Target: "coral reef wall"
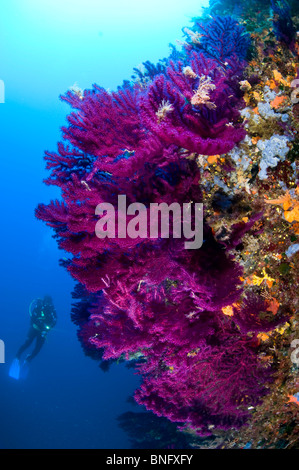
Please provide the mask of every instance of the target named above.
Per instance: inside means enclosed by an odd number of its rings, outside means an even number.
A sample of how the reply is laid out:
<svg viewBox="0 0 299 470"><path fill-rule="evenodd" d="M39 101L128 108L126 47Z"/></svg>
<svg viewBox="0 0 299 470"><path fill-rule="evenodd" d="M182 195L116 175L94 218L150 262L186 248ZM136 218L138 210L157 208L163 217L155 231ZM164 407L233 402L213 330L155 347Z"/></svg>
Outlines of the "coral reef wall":
<svg viewBox="0 0 299 470"><path fill-rule="evenodd" d="M298 280L299 193L297 172L298 138L298 44L296 32L297 11L286 3L273 1L267 7L259 2L211 2L210 8L183 30L186 41L177 49L173 45L171 55L155 65L148 62L112 93L94 84L91 90L71 89L61 98L73 107L56 153L47 151L45 157L50 175L46 183L61 188L61 199L37 206L36 215L54 230L59 247L70 255L61 262L77 282L71 318L78 327L78 337L86 354L100 362L103 369L116 360L123 360L136 369L142 381L134 399L156 415L174 421L183 432L218 438L224 431L223 446L261 445L261 438L256 434L269 410L269 403L279 402L281 416L286 408L294 421L298 415L297 399L287 402L298 391L297 370L290 358L292 340L298 338L297 295L293 287ZM99 238L94 230L99 219L95 208L102 202L117 207L119 195L125 195L128 204L142 203L148 215L151 203L203 203L203 245L197 250L187 250L182 239L171 236ZM269 425L269 433L262 445L276 446L272 430L284 424ZM118 234L121 227L121 212L116 210ZM293 442L293 427L284 442ZM235 429L243 430L236 438Z"/></svg>

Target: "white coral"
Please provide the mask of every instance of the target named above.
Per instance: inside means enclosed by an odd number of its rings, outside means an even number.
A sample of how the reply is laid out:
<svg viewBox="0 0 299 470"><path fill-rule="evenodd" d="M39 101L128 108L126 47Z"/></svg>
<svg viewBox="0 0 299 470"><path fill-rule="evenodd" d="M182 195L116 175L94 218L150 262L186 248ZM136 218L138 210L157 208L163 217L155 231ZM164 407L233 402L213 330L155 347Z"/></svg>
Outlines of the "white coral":
<svg viewBox="0 0 299 470"><path fill-rule="evenodd" d="M269 167L273 168L277 166L278 162L281 160L283 161L289 151L288 142L290 141L289 137L274 134L270 139L266 140L259 140L257 144L258 149L262 152L262 158L260 162L260 170L258 175L260 179L267 179L267 168Z"/></svg>

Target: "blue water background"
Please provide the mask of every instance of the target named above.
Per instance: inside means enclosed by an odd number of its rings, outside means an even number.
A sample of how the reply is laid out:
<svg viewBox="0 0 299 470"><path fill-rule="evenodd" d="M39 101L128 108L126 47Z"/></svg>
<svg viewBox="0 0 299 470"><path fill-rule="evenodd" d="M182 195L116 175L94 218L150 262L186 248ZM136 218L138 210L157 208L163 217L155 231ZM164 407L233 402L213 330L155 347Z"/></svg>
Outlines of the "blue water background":
<svg viewBox="0 0 299 470"><path fill-rule="evenodd" d="M190 18L200 13L200 5L206 5L207 1L186 0L179 2L165 0L145 2L140 1L62 0L11 0L1 3L0 20L0 77L5 83L5 103L0 105L1 209L1 284L0 337L5 343L5 363L0 365L0 449L37 448L129 448L128 436L117 426L116 416L126 411L141 411L126 401L140 383L133 370L115 364L107 374L101 371L96 362L85 356L76 337L76 327L70 321L71 295L73 281L57 261L65 254L58 250L50 228L34 218L34 209L40 201L46 203L60 195L59 189L43 185L43 179L48 176L43 158L44 150L56 150L56 143L60 138L60 129L70 108L57 98L75 83L81 88L89 88L94 83L113 90L132 75L133 69L147 59L155 63L170 53L168 44L182 38L181 27L190 25ZM49 293L53 298L58 316L57 328L50 332L46 343L40 353L33 361L26 381L15 381L8 376L9 366L18 348L25 338L29 324L28 308L32 299Z"/></svg>

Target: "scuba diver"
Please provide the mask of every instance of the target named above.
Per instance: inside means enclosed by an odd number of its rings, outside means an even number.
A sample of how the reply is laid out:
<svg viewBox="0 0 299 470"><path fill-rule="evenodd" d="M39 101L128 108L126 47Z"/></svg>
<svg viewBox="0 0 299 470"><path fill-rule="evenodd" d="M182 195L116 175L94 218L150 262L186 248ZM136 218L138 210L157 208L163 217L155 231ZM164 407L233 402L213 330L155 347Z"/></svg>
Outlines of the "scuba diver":
<svg viewBox="0 0 299 470"><path fill-rule="evenodd" d="M46 294L43 299L36 299L32 301L29 308L30 318L30 326L26 340L22 346L20 347L12 364L9 373L12 378L19 379L21 375L26 375L28 364L40 351L46 339L47 333L56 325L57 319L56 311L51 297ZM20 362L21 356L26 349L28 349L34 340L36 340L34 350L29 354L28 354L22 364Z"/></svg>

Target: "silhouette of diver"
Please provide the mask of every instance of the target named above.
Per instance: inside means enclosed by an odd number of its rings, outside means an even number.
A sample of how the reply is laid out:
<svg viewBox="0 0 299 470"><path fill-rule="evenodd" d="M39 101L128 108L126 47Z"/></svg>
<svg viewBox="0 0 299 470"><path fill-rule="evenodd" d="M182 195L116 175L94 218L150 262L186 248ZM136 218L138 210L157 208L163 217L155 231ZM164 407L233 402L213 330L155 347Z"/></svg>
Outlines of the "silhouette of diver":
<svg viewBox="0 0 299 470"><path fill-rule="evenodd" d="M47 333L56 325L57 319L56 311L54 307L52 299L49 295L45 295L43 299L36 299L32 301L29 308L30 316L30 326L26 340L22 346L19 349L16 355L16 359L20 360L20 358L23 353L32 343L36 339L35 347L31 353L27 356L25 360L27 363L33 359L40 351L45 341Z"/></svg>

